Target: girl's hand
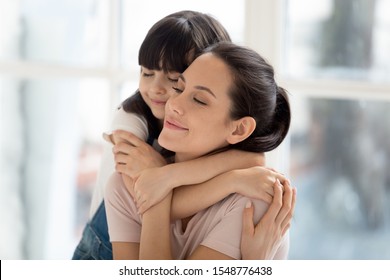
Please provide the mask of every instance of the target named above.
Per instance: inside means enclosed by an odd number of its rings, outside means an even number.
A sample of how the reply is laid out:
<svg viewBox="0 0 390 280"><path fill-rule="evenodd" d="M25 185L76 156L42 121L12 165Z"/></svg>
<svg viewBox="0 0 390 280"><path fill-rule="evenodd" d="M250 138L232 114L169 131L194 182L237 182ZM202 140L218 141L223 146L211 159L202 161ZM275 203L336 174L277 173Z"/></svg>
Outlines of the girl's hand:
<svg viewBox="0 0 390 280"><path fill-rule="evenodd" d="M169 193L173 188L169 185L169 181L170 177L169 173L163 168L151 168L143 170L139 174L135 179L134 186L134 191L135 197L134 197L139 213L142 214L146 211L151 207L164 199Z"/></svg>
<svg viewBox="0 0 390 280"><path fill-rule="evenodd" d="M166 163L165 159L152 147L131 133L122 130L118 130L113 132L112 140L113 139L115 143L113 151L116 164L115 167L116 171L123 174L133 178L141 171L148 168L164 166Z"/></svg>
<svg viewBox="0 0 390 280"><path fill-rule="evenodd" d="M249 200L248 203L243 213L243 228L241 242L241 246L242 258L246 260L252 259L273 259L281 243L283 237L289 228L292 217L294 212L296 200L296 189L291 188L289 181L287 179L282 186L278 180L274 183L275 194L272 203L265 214L256 226L253 223L253 218L254 208Z"/></svg>
<svg viewBox="0 0 390 280"><path fill-rule="evenodd" d="M285 182L287 179L281 174L270 168L257 166L251 168L236 170L232 171L232 180L235 192L248 197L262 200L268 203L271 203L274 195L274 185L277 179L281 182Z"/></svg>

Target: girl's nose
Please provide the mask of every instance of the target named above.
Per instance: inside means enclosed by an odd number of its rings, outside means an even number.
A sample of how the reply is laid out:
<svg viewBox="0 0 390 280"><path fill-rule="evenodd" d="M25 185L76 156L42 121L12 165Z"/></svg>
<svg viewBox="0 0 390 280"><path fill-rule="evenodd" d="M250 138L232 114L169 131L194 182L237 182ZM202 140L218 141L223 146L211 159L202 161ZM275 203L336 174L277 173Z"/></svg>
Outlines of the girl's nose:
<svg viewBox="0 0 390 280"><path fill-rule="evenodd" d="M153 82L151 86L150 91L155 94L162 95L160 94L165 94L167 93L167 89L163 79L161 78L156 78Z"/></svg>

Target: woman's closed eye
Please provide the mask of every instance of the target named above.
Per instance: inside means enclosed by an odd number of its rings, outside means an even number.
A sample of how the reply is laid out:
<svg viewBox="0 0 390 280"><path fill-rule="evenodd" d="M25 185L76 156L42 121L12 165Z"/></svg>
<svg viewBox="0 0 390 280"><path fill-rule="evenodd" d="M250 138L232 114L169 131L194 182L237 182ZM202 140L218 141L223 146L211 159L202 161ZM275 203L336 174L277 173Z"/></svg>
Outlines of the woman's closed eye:
<svg viewBox="0 0 390 280"><path fill-rule="evenodd" d="M202 105L207 105L207 103L195 97L193 97L193 100L198 103Z"/></svg>

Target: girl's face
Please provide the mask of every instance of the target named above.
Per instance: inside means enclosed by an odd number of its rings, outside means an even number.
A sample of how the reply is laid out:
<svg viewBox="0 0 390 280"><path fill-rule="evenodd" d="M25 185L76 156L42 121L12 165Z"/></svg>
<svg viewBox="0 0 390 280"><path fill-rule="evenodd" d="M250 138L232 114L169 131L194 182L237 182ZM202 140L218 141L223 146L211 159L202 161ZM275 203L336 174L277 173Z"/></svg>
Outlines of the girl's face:
<svg viewBox="0 0 390 280"><path fill-rule="evenodd" d="M229 116L229 110L231 106L231 100L228 94L228 91L232 82L232 77L230 71L227 66L223 61L209 53L201 56L196 59L179 78L177 83L174 87L175 92L167 102L164 125L158 140L161 146L176 153L176 161L182 161L196 158L228 145L228 136L231 132L233 128L233 122Z"/></svg>
<svg viewBox="0 0 390 280"><path fill-rule="evenodd" d="M165 111L165 105L168 99L172 93L172 86L177 82L179 74L178 72L166 72L159 70L151 70L141 66L141 75L139 83L139 89L142 96L144 100L151 110L153 114L157 119L162 120L164 119Z"/></svg>

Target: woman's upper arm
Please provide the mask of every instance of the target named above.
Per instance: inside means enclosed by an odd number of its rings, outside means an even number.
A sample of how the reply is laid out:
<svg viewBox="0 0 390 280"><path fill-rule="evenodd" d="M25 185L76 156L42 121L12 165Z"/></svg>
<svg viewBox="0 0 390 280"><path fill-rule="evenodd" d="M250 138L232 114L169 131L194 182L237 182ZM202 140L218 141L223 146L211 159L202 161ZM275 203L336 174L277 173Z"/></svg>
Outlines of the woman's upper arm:
<svg viewBox="0 0 390 280"><path fill-rule="evenodd" d="M210 248L202 245L199 245L195 250L188 258L188 260L232 260L233 258Z"/></svg>
<svg viewBox="0 0 390 280"><path fill-rule="evenodd" d="M127 242L112 242L113 255L113 259L116 260L138 260L139 258L139 243Z"/></svg>

